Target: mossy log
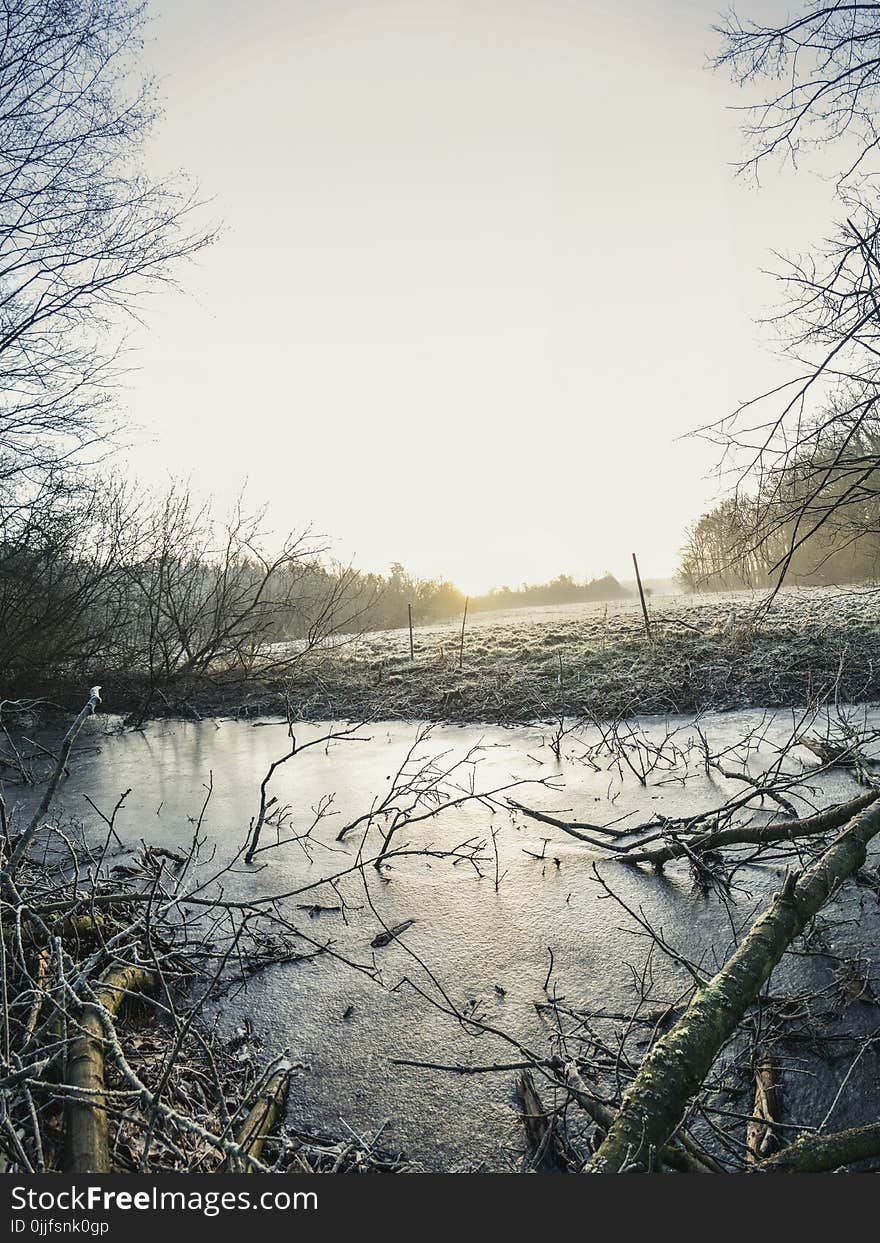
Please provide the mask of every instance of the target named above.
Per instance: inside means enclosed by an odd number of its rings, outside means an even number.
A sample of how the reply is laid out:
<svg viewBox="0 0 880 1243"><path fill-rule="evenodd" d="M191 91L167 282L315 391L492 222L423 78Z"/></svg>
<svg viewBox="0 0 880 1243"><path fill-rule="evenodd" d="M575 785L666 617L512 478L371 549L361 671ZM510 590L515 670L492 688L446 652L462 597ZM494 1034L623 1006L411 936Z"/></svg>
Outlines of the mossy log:
<svg viewBox="0 0 880 1243"><path fill-rule="evenodd" d="M108 1120L105 1105L104 1049L103 1029L98 1006L114 1017L129 993L151 991L155 984L155 976L140 966L117 964L105 970L95 990L95 1002L85 1002L75 1035L70 1039L67 1053L66 1080L68 1086L83 1093L82 1098L69 1100L66 1106L64 1160L65 1170L74 1173L105 1173L110 1171Z"/></svg>
<svg viewBox="0 0 880 1243"><path fill-rule="evenodd" d="M705 987L699 990L678 1022L647 1056L626 1093L611 1129L585 1169L590 1173L643 1172L654 1168L658 1155L681 1122L689 1101L698 1091L717 1056L794 939L845 880L865 863L868 843L880 832L880 805L875 804L863 811L800 878L790 875L764 914L757 920L730 959Z"/></svg>
<svg viewBox="0 0 880 1243"><path fill-rule="evenodd" d="M783 1172L817 1173L832 1171L859 1161L880 1157L880 1122L826 1135L801 1135L795 1142L759 1163L755 1168L756 1172L778 1173Z"/></svg>
<svg viewBox="0 0 880 1243"><path fill-rule="evenodd" d="M275 1072L269 1077L236 1136L236 1143L243 1153L255 1159L260 1160L266 1139L273 1128L284 1117L291 1075L290 1069L283 1069ZM231 1172L253 1172L254 1167L241 1161L236 1156L230 1156L224 1164L224 1170Z"/></svg>
<svg viewBox="0 0 880 1243"><path fill-rule="evenodd" d="M724 1167L702 1148L685 1129L680 1129L674 1140L665 1146L660 1154L660 1164L676 1172L701 1174L724 1173ZM565 1067L565 1086L579 1106L590 1116L597 1125L599 1139L603 1138L614 1122L614 1110L589 1091L573 1062Z"/></svg>

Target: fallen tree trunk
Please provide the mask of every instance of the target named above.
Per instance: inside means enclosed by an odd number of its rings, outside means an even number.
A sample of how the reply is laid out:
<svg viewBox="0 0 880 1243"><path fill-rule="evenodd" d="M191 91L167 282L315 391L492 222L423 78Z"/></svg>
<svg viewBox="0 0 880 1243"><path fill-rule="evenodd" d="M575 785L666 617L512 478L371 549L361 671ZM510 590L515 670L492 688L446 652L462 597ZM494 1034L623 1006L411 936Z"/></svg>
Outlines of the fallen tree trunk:
<svg viewBox="0 0 880 1243"><path fill-rule="evenodd" d="M97 1007L101 1007L112 1017L116 1015L127 994L133 992L148 992L154 987L155 979L152 973L139 966L116 964L105 970L95 990L95 1000L86 1002L78 1024L79 1032L70 1042L67 1057L66 1082L72 1088L83 1093L82 1098L69 1100L66 1107L65 1134L65 1170L74 1173L106 1173L110 1171L108 1120L105 1105L104 1047L102 1020Z"/></svg>
<svg viewBox="0 0 880 1243"><path fill-rule="evenodd" d="M766 845L800 838L820 835L842 827L861 812L872 806L880 797L880 790L873 789L856 798L801 819L774 821L765 824L736 826L695 834L691 837L668 841L660 846L644 849L635 848L614 857L628 863L648 863L656 866L692 854L699 854L730 845Z"/></svg>
<svg viewBox="0 0 880 1243"><path fill-rule="evenodd" d="M268 1079L236 1136L236 1144L244 1155L259 1161L268 1135L272 1129L284 1116L291 1075L290 1069L283 1069L273 1073ZM254 1166L231 1154L224 1164L224 1170L230 1172L254 1172Z"/></svg>
<svg viewBox="0 0 880 1243"><path fill-rule="evenodd" d="M755 1168L756 1172L778 1173L783 1172L815 1173L826 1172L863 1160L880 1157L880 1122L827 1135L802 1135L792 1144L760 1162Z"/></svg>
<svg viewBox="0 0 880 1243"><path fill-rule="evenodd" d="M712 1064L790 944L847 878L865 863L868 843L880 832L880 806L875 805L862 812L799 879L791 874L767 910L755 923L731 958L706 986L699 990L681 1018L645 1059L626 1094L611 1128L585 1170L590 1173L642 1172L650 1169L684 1116L688 1103L702 1084Z"/></svg>
<svg viewBox="0 0 880 1243"><path fill-rule="evenodd" d="M660 1163L670 1169L683 1173L707 1174L712 1173L725 1173L725 1169L684 1130L680 1130L675 1139L660 1152ZM565 1085L575 1101L595 1121L602 1139L613 1124L615 1115L613 1110L589 1091L574 1064L570 1063L565 1069Z"/></svg>

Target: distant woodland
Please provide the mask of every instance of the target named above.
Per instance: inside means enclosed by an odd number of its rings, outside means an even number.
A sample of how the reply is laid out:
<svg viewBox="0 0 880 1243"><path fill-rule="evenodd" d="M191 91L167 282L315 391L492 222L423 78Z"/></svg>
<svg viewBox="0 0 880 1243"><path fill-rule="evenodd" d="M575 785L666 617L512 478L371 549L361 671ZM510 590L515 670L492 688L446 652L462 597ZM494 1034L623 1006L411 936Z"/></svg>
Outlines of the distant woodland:
<svg viewBox="0 0 880 1243"><path fill-rule="evenodd" d="M823 585L876 581L880 572L880 433L871 395L867 403L843 402L804 432L799 453L786 453L778 463L765 463L756 492L728 496L706 513L688 530L680 561L679 578L689 590L719 590L774 587L781 577L790 584Z"/></svg>

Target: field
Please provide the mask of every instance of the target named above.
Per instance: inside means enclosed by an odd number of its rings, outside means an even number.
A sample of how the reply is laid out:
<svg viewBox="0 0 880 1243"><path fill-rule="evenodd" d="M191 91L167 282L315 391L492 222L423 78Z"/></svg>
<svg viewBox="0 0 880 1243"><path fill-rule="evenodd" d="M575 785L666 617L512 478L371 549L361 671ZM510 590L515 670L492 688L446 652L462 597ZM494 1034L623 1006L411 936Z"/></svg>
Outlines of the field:
<svg viewBox="0 0 880 1243"><path fill-rule="evenodd" d="M561 714L607 718L629 713L655 714L799 705L829 693L851 703L880 699L880 593L873 588L784 590L756 625L753 614L767 593L659 596L650 601L652 639L648 642L638 601L546 607L480 614L468 619L462 651L460 622L415 629L415 659L411 661L406 627L337 641L332 647L310 657L283 686L268 679L222 693L193 690L188 703L197 712L238 710L246 715L277 709L284 692L289 694L292 714L303 719L376 717L464 722L521 723L552 718Z"/></svg>
<svg viewBox="0 0 880 1243"><path fill-rule="evenodd" d="M116 673L97 661L90 680L101 684L105 711L126 715L129 725L153 718L253 717L287 712L300 720L373 719L500 724L526 724L572 716L602 720L630 714L664 715L761 707L798 707L828 696L851 704L880 701L880 589L872 587L787 589L780 592L768 610L755 613L767 599L767 592L654 596L649 603L651 636L648 640L638 600L526 608L469 615L461 645L461 621L415 628L412 660L407 627L335 637L292 664L293 644L276 645L267 651L265 668L234 678L218 676L162 684L151 691L144 678L127 670ZM69 711L82 701L83 677L69 683L54 676L44 685L28 685L28 692Z"/></svg>

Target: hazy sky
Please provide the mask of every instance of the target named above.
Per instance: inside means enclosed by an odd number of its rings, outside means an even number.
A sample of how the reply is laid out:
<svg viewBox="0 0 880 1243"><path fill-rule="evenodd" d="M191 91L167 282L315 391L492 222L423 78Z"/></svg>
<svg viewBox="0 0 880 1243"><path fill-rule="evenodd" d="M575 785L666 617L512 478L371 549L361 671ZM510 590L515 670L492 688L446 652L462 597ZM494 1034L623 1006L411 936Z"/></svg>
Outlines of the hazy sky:
<svg viewBox="0 0 880 1243"><path fill-rule="evenodd" d="M186 168L198 181L225 233L184 277L188 294L155 297L126 400L141 430L131 463L152 484L181 473L225 504L247 477L252 504L266 500L274 529L311 525L333 538L337 555L379 571L398 559L418 574L451 576L469 592L568 572L629 574L633 548L647 576L671 573L685 526L718 494L712 446L679 437L780 377L771 336L754 323L777 293L768 277L772 251L802 249L828 228L830 189L814 179L772 178L759 190L735 180L730 163L742 149L732 105L742 101L728 80L706 68L717 6L705 2L558 0L236 0L157 1L148 59L164 80L166 115L149 158L158 169ZM780 12L765 0L743 0L743 15Z"/></svg>

